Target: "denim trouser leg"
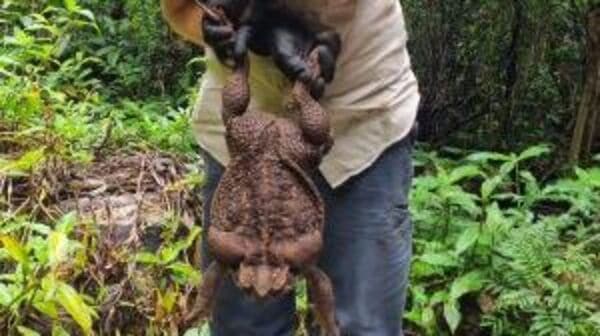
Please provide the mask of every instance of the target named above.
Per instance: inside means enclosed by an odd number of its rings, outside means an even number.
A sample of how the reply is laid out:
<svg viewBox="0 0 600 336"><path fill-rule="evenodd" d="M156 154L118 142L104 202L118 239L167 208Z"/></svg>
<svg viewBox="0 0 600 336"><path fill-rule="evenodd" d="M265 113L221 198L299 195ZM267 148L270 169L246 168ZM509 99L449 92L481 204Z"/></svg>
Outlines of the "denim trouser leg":
<svg viewBox="0 0 600 336"><path fill-rule="evenodd" d="M315 180L326 202L327 214L325 241L320 267L328 274L333 283L336 300L336 312L344 336L402 336L402 318L405 302L411 253L412 227L408 210L408 195L413 173L411 157L413 137L409 136L384 152L372 166L333 191L319 175ZM293 335L294 315L294 298L290 296L259 304L244 296L228 279L217 295L217 302L214 314L213 336L266 336ZM205 225L208 225L208 207L210 199L222 172L222 166L205 154L208 179L205 189Z"/></svg>

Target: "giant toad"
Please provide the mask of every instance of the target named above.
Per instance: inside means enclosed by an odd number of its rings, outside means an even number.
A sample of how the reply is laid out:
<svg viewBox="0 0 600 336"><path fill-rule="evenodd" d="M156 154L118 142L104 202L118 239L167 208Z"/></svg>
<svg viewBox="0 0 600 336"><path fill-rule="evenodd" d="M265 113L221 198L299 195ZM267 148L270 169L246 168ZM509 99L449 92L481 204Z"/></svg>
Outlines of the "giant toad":
<svg viewBox="0 0 600 336"><path fill-rule="evenodd" d="M324 223L324 203L308 172L314 171L332 143L328 116L318 103L313 99L305 85L298 81L292 88L290 102L286 107L292 119L276 118L260 112L248 111L250 96L248 80L249 65L247 59L235 68L223 90L222 101L222 116L226 129L226 139L231 159L214 194L211 209L211 224L205 237L215 260L206 272L196 305L199 309L195 313L205 317L210 316L215 294L225 276L230 276L236 285L252 296L262 298L282 295L292 290L295 280L305 276L317 320L329 335L340 335L334 313L334 297L330 280L316 265L321 248ZM308 64L316 77L318 74L318 52L313 50L308 59Z"/></svg>

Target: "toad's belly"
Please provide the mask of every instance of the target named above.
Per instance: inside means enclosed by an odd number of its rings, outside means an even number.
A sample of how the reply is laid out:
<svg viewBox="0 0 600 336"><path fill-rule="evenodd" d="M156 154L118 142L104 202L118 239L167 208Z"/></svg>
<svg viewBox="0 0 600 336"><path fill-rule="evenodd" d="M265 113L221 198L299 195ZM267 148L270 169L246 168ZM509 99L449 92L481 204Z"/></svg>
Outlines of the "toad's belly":
<svg viewBox="0 0 600 336"><path fill-rule="evenodd" d="M228 256L241 253L260 254L264 253L285 255L287 259L305 259L302 255L315 254L321 245L321 228L323 227L324 215L323 205L319 197L300 174L279 160L261 158L253 162L232 160L224 174L215 192L211 209L211 228L209 232L209 244L216 255L222 254ZM244 251L232 251L241 247Z"/></svg>

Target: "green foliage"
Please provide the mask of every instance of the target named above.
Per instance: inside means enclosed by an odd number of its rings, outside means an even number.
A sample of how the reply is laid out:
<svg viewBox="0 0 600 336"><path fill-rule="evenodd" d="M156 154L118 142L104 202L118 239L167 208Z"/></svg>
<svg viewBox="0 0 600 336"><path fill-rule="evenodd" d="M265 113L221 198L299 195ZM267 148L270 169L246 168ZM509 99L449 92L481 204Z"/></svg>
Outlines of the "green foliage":
<svg viewBox="0 0 600 336"><path fill-rule="evenodd" d="M194 228L183 241L179 241L171 245L163 245L158 251L153 253L147 252L138 253L135 257L135 262L154 268L153 274L172 278L177 283L184 285L188 283L199 284L200 274L194 267L187 263L178 261L181 254L192 247L201 232L200 228Z"/></svg>
<svg viewBox="0 0 600 336"><path fill-rule="evenodd" d="M598 168L576 170L574 175L543 186L524 166L529 162L549 152L543 145L530 148L519 154L474 153L458 161L440 159L436 154L421 155L419 162L424 173L415 179L411 205L416 228L415 247L416 251L411 276L411 291L412 303L407 319L427 335L464 334L474 323L490 330L493 335L600 335L600 330L595 320L600 311L599 298L600 263L597 244L600 234L600 208L600 186L598 182ZM480 321L465 321L464 312L481 316Z"/></svg>
<svg viewBox="0 0 600 336"><path fill-rule="evenodd" d="M90 334L99 327L96 323L102 307L111 296L111 290L124 284L113 284L109 278L110 269L106 269L107 275L97 274L98 270L108 265L112 268L123 267L131 273L120 281L128 281L145 299L155 303L156 307L139 307L139 312L134 310L130 314L138 314L148 308L152 308L153 322L137 328L160 331L169 320L169 314L175 314L177 303L189 288L198 284L200 280L199 271L188 262L184 252L191 249L200 233L199 229L191 230L183 240L173 236L164 243L156 254L143 252L130 257L126 246L119 247L107 246L107 237L99 235L90 224L76 220L76 216L71 212L55 223L49 224L38 223L27 217L9 217L2 214L0 222L0 329L3 333L12 334L17 330L25 334L36 332L43 334L51 325L53 332L72 334ZM142 274L151 274L153 278L144 278ZM125 300L116 305L128 305ZM136 282L129 279L137 276ZM172 230L179 230L176 225ZM39 321L32 325L33 320ZM169 232L167 227L165 235Z"/></svg>
<svg viewBox="0 0 600 336"><path fill-rule="evenodd" d="M435 1L409 0L402 1L409 31L409 48L423 95L420 117L423 138L438 143L470 148L511 150L516 147L523 148L532 143L543 142L557 143L570 136L572 129L570 122L576 110L584 80L585 62L585 15L598 1L526 0L504 1Z"/></svg>
<svg viewBox="0 0 600 336"><path fill-rule="evenodd" d="M148 322L130 326L158 334L170 323L171 315L178 311L180 301L200 280L200 275L188 260L187 252L197 240L199 230L189 231L184 239L173 233L161 247L159 262L137 260L122 247L109 246L110 241L89 223L78 221L71 213L60 220L42 219L13 208L10 200L13 183L28 181L34 186L38 177L49 172L57 177L64 162L90 163L103 153L122 148L167 150L187 157L192 164L197 160L187 106L200 73L202 61L189 61L198 51L171 39L160 18L158 3L153 1L116 1L109 4L92 1L4 1L0 7L0 30L3 34L0 40L0 335L67 335L90 334L106 327L106 304L114 304L115 309L129 309L129 317ZM46 194L52 187L42 183L31 198L43 208ZM137 306L121 292L124 288L148 301ZM110 273L125 269L120 283L114 283ZM144 278L147 273L155 273L158 278ZM173 226L182 219L173 218Z"/></svg>
<svg viewBox="0 0 600 336"><path fill-rule="evenodd" d="M158 4L147 1L142 5L130 0L127 5L116 3L107 7L122 10L130 9L132 17L114 18L100 11L84 9L77 1L64 2L64 7L51 6L52 2L36 2L37 11L26 10L28 6L14 2L4 4L0 16L0 24L5 34L0 46L1 79L0 92L0 130L8 133L0 135L0 141L36 150L35 154L39 154L40 143L44 146L43 156L58 155L64 160L89 161L98 147L126 146L132 143L192 154L194 143L188 124L188 110L170 108L174 104L187 105L186 93L194 86L192 69L182 62L175 62L171 54L178 50L173 44L161 43L168 37L165 26L160 23ZM168 58L173 69L163 68L167 63L158 61L162 57ZM167 73L174 78L154 78L161 73ZM149 48L157 54L150 55L141 48ZM105 11L106 7L90 1ZM126 34L131 29L136 33ZM153 31L144 28L155 27Z"/></svg>
<svg viewBox="0 0 600 336"><path fill-rule="evenodd" d="M73 213L62 218L54 227L22 220L4 221L0 227L0 241L2 245L0 252L2 268L0 274L0 325L5 324L4 330L11 330L16 327L22 332L27 329L22 324L29 310L34 310L58 322L60 309L64 309L84 333L91 333L93 320L97 316L95 311L91 306L91 299L81 294L66 282L66 275L70 273L74 278L83 271L87 257L85 251L87 247L73 237L75 225Z"/></svg>

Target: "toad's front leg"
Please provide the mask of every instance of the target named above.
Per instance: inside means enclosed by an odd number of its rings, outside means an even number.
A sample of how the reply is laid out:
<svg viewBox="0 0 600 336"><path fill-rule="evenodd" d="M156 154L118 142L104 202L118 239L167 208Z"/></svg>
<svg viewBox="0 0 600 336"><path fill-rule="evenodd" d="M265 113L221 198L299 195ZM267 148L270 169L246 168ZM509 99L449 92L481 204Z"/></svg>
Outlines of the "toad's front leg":
<svg viewBox="0 0 600 336"><path fill-rule="evenodd" d="M308 288L310 301L312 302L315 315L317 321L327 336L340 336L340 330L335 315L335 299L332 285L330 280L324 272L315 266L310 266L305 272Z"/></svg>

